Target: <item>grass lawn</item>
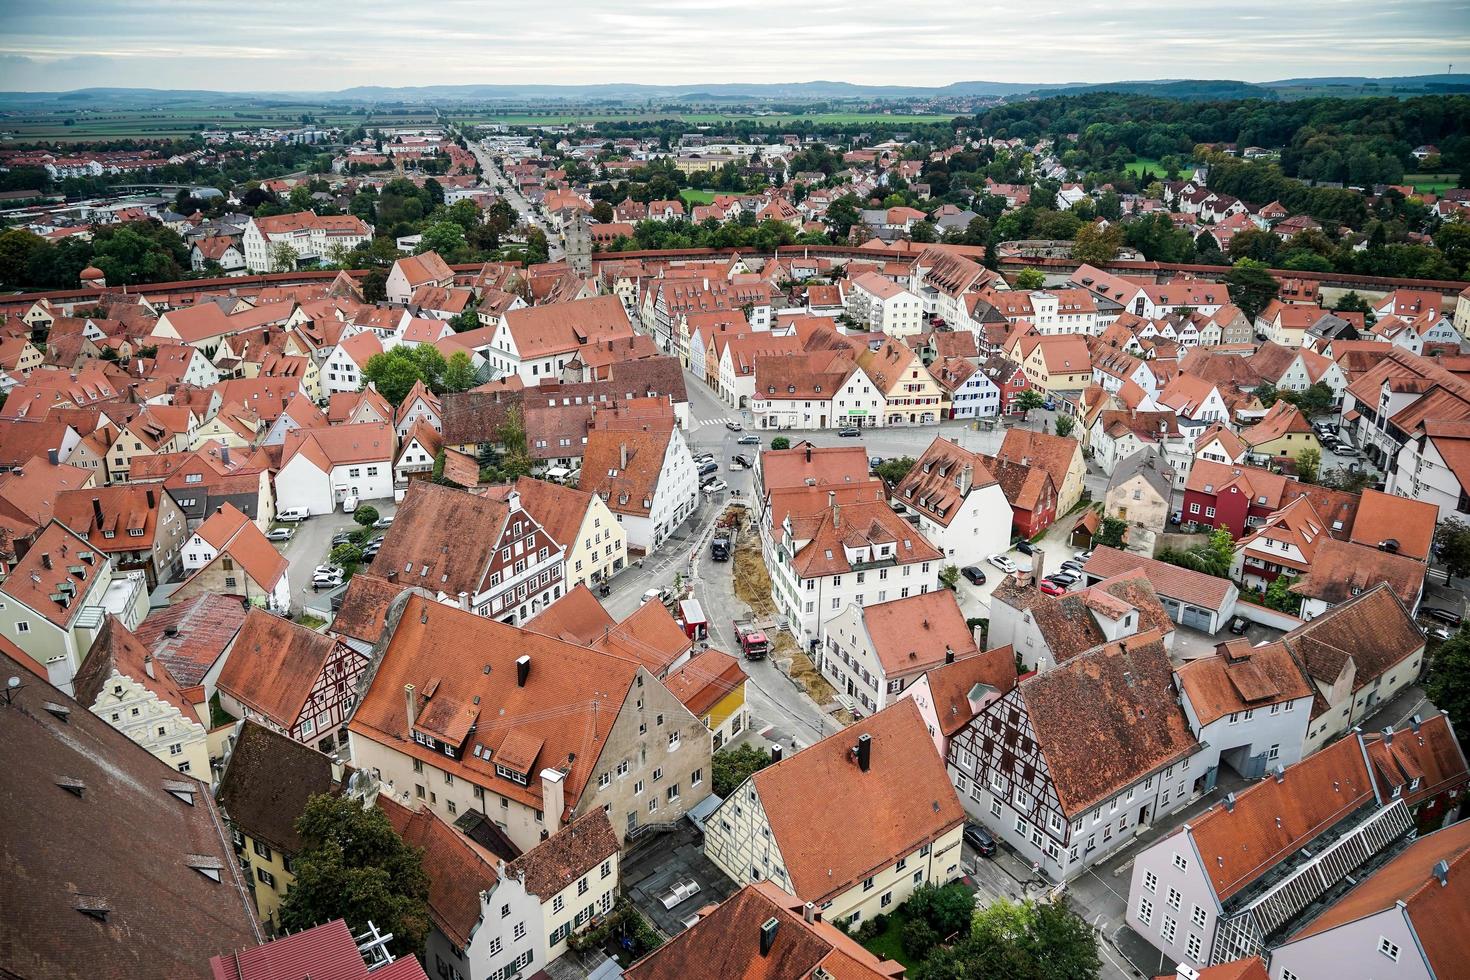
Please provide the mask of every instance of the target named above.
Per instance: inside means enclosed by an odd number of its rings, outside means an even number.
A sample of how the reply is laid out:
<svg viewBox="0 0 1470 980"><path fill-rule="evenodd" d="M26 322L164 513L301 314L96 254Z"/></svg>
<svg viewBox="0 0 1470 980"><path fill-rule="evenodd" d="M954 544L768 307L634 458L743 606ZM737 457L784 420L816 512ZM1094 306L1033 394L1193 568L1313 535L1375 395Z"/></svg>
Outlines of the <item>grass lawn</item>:
<svg viewBox="0 0 1470 980"><path fill-rule="evenodd" d="M911 969L917 965L903 950L901 940L902 929L909 919L901 905L895 912L889 915L884 931L874 938L863 943L866 948L881 959L896 960Z"/></svg>
<svg viewBox="0 0 1470 980"><path fill-rule="evenodd" d="M711 203L718 192L705 190L689 189L682 189L680 195L686 204L691 204L706 205Z"/></svg>
<svg viewBox="0 0 1470 980"><path fill-rule="evenodd" d="M1439 194L1446 190L1457 188L1459 184L1459 173L1440 173L1438 174L1407 174L1404 178L1404 182L1412 185L1417 192Z"/></svg>
<svg viewBox="0 0 1470 980"><path fill-rule="evenodd" d="M1127 165L1125 169L1130 173L1137 176L1147 169L1162 178L1166 175L1167 171L1161 162L1155 159L1139 158ZM1189 171L1180 171L1182 176Z"/></svg>

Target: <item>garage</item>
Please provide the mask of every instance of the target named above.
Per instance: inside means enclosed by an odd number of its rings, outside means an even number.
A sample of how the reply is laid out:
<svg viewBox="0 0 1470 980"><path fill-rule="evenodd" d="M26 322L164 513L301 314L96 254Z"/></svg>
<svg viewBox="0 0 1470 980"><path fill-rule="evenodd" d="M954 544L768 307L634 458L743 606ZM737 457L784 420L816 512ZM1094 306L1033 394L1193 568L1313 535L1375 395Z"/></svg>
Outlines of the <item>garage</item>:
<svg viewBox="0 0 1470 980"><path fill-rule="evenodd" d="M1213 616L1211 611L1186 604L1181 607L1179 621L1181 625L1197 629L1207 633L1214 633Z"/></svg>

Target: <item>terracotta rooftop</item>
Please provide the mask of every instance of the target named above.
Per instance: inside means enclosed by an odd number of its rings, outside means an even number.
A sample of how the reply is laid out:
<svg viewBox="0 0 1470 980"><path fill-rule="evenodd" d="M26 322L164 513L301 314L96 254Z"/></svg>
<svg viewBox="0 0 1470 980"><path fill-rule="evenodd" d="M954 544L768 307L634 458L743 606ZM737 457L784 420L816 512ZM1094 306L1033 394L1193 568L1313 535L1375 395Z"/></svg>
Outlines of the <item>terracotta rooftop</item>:
<svg viewBox="0 0 1470 980"><path fill-rule="evenodd" d="M936 437L894 489L893 495L937 523L947 527L958 513L970 490L989 486L997 482L981 457L946 439Z"/></svg>
<svg viewBox="0 0 1470 980"><path fill-rule="evenodd" d="M369 980L369 971L352 933L343 919L337 919L259 945L215 955L209 962L212 980L276 980L309 976L314 980ZM423 968L413 956L403 956L371 972L371 980L427 980Z"/></svg>
<svg viewBox="0 0 1470 980"><path fill-rule="evenodd" d="M377 643L386 627L386 615L393 600L410 586L399 582L391 582L384 578L359 571L349 582L340 606L328 630L333 634L372 645Z"/></svg>
<svg viewBox="0 0 1470 980"><path fill-rule="evenodd" d="M942 733L946 736L952 736L966 725L976 715L971 696L979 688L988 688L1002 696L1015 687L1017 679L1014 649L1009 644L933 668L927 672L931 696Z"/></svg>
<svg viewBox="0 0 1470 980"><path fill-rule="evenodd" d="M1370 761L1371 773L1378 787L1381 798L1386 800L1402 796L1411 807L1439 794L1461 788L1470 778L1467 761L1445 714L1437 713L1416 724L1412 723L1397 732L1370 733L1363 736L1364 747Z"/></svg>
<svg viewBox="0 0 1470 980"><path fill-rule="evenodd" d="M1086 574L1106 579L1136 570L1143 570L1156 594L1215 610L1223 609L1232 588L1231 581L1101 545L1083 567Z"/></svg>
<svg viewBox="0 0 1470 980"><path fill-rule="evenodd" d="M391 572L399 585L420 587L436 593L475 595L480 592L510 512L507 502L422 480L415 480L399 506L374 563L376 573L387 577Z"/></svg>
<svg viewBox="0 0 1470 980"><path fill-rule="evenodd" d="M586 585L580 583L523 625L526 630L588 646L592 645L617 624Z"/></svg>
<svg viewBox="0 0 1470 980"><path fill-rule="evenodd" d="M239 597L205 593L152 611L133 633L170 672L183 688L201 684L212 667L231 645L245 620L246 610Z"/></svg>
<svg viewBox="0 0 1470 980"><path fill-rule="evenodd" d="M1170 662L1159 633L1151 631L1098 647L1021 683L1018 688L1035 738L1044 758L1064 813L1078 814L1153 771L1181 760L1199 748L1175 699Z"/></svg>
<svg viewBox="0 0 1470 980"><path fill-rule="evenodd" d="M571 886L584 875L590 874L606 860L619 852L620 844L605 811L599 807L579 817L553 835L505 866L506 878L519 878L528 892L548 903L557 894Z"/></svg>
<svg viewBox="0 0 1470 980"><path fill-rule="evenodd" d="M1415 608L1422 597L1426 579L1427 566L1412 558L1368 546L1324 538L1318 543L1305 574L1289 588L1293 594L1318 599L1334 606L1381 583L1387 584L1406 607Z"/></svg>
<svg viewBox="0 0 1470 980"><path fill-rule="evenodd" d="M1282 639L1298 657L1310 677L1326 685L1335 684L1349 659L1356 666L1353 690L1358 690L1422 650L1425 644L1424 636L1403 604L1387 583L1381 583L1344 601L1286 634Z"/></svg>
<svg viewBox="0 0 1470 980"><path fill-rule="evenodd" d="M428 907L433 924L459 949L467 948L482 918L482 894L492 891L500 880L492 856L438 817L426 806L409 808L380 793L376 802L406 844L421 851L421 863L428 882Z"/></svg>
<svg viewBox="0 0 1470 980"><path fill-rule="evenodd" d="M896 980L904 975L904 966L894 961L881 961L851 938L823 920L808 924L803 918L803 902L768 882L749 884L721 904L705 912L694 926L681 932L662 947L630 966L625 975L631 980L809 980L820 969L836 980ZM760 954L761 929L774 919L778 926L768 954Z"/></svg>
<svg viewBox="0 0 1470 980"><path fill-rule="evenodd" d="M696 655L664 679L665 686L696 716L702 716L732 692L745 684L747 677L740 660L719 650L707 649Z"/></svg>
<svg viewBox="0 0 1470 980"><path fill-rule="evenodd" d="M797 896L819 904L961 824L965 816L942 761L934 751L920 712L910 699L905 699L760 771L751 777ZM871 736L871 764L866 772L859 767L852 751L860 735ZM854 836L844 814L863 813L864 833Z"/></svg>
<svg viewBox="0 0 1470 980"><path fill-rule="evenodd" d="M1376 548L1388 541L1395 542L1395 554L1423 561L1428 561L1439 513L1436 505L1382 492L1369 488L1362 491L1350 537L1353 542Z"/></svg>
<svg viewBox="0 0 1470 980"><path fill-rule="evenodd" d="M1275 642L1252 647L1247 638L1237 638L1218 645L1215 656L1196 659L1183 664L1175 670L1184 694L1188 699L1202 727L1230 714L1312 696L1313 690L1285 643Z"/></svg>
<svg viewBox="0 0 1470 980"><path fill-rule="evenodd" d="M606 630L589 644L594 649L640 663L656 677L663 677L673 663L692 649L693 643L662 602L650 601L641 605L616 625Z"/></svg>
<svg viewBox="0 0 1470 980"><path fill-rule="evenodd" d="M412 595L349 726L355 736L373 738L496 792L538 808L542 802L539 778L524 786L498 775L490 757L509 739L539 738L543 743L534 768L566 768L565 797L567 807L575 809L598 757L585 746L605 740L639 668L636 663L480 617ZM414 729L462 747L457 760L411 741L404 699L404 684L414 684L419 705ZM482 757L472 750L465 734L481 710L473 704L476 697L495 711L494 723L482 722L473 740L475 747L491 750ZM517 685L516 659L524 655L532 658L525 687Z"/></svg>
<svg viewBox="0 0 1470 980"><path fill-rule="evenodd" d="M1307 938L1387 910L1401 908L1412 927L1414 937L1435 977L1457 980L1470 976L1470 966L1465 959L1465 936L1470 933L1470 821L1464 821L1420 838L1334 903L1299 932L1290 937L1291 941ZM1443 883L1433 870L1441 860L1449 866Z"/></svg>
<svg viewBox="0 0 1470 980"><path fill-rule="evenodd" d="M1357 738L1349 737L1338 740L1286 769L1280 779L1269 776L1235 794L1233 805L1217 804L1190 822L1190 829L1199 857L1220 901L1228 900L1309 842L1360 808L1375 805L1374 792Z"/></svg>
<svg viewBox="0 0 1470 980"><path fill-rule="evenodd" d="M295 724L312 687L341 641L320 633L258 608L249 611L218 679L218 689L288 730Z"/></svg>

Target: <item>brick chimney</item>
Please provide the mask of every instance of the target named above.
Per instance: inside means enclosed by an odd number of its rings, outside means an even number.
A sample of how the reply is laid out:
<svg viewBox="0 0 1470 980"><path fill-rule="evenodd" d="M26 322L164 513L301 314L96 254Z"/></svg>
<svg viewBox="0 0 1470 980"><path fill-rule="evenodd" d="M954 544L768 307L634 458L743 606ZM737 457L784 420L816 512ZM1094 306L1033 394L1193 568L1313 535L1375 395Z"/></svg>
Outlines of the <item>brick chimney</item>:
<svg viewBox="0 0 1470 980"><path fill-rule="evenodd" d="M628 449L625 441L624 443L620 443L620 470L626 470L628 463Z"/></svg>

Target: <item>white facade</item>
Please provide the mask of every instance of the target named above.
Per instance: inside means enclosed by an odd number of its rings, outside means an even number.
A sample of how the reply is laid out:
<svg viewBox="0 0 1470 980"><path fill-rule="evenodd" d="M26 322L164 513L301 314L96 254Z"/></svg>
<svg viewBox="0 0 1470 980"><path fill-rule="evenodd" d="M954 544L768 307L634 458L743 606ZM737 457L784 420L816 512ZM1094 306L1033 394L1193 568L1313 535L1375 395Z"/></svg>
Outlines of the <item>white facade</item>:
<svg viewBox="0 0 1470 980"><path fill-rule="evenodd" d="M109 678L102 684L91 710L152 754L178 771L206 781L210 780L210 764L206 730L197 717L188 716L176 706L160 698L139 681L119 672L114 668Z"/></svg>
<svg viewBox="0 0 1470 980"><path fill-rule="evenodd" d="M322 471L303 453L296 453L276 475L277 511L294 508L304 508L313 516L329 513L338 508L350 491L364 502L394 498L392 457L358 463L334 465L329 472Z"/></svg>
<svg viewBox="0 0 1470 980"><path fill-rule="evenodd" d="M598 494L592 494L574 541L561 543L566 553L565 581L567 591L579 585L605 581L627 566L627 532Z"/></svg>
<svg viewBox="0 0 1470 980"><path fill-rule="evenodd" d="M647 552L654 550L692 515L698 504L699 478L691 453L681 431L676 427L670 434L659 479L653 490L651 504L646 514L630 514L614 509L616 520L626 530L626 546Z"/></svg>
<svg viewBox="0 0 1470 980"><path fill-rule="evenodd" d="M844 298L847 313L869 332L880 332L899 339L920 333L923 328L923 301L907 289L895 286L892 290L872 291L865 287L864 276L852 282Z"/></svg>
<svg viewBox="0 0 1470 980"><path fill-rule="evenodd" d="M961 419L972 418L992 418L1000 414L1000 388L981 370L977 370L951 393L951 418Z"/></svg>
<svg viewBox="0 0 1470 980"><path fill-rule="evenodd" d="M940 549L950 563L962 566L979 562L989 555L1007 552L1009 545L1013 512L1000 485L993 482L984 486L972 487L954 511L948 525L941 524L921 510L914 508L919 517L918 528L930 542Z"/></svg>
<svg viewBox="0 0 1470 980"><path fill-rule="evenodd" d="M328 256L335 247L350 250L370 240L373 232L371 227L355 218L356 228L351 228L340 219L332 219L330 228L313 214L305 226L278 233L268 233L262 230L256 219L252 218L246 227L242 239L245 250L246 265L253 272L291 271L274 268L272 250L278 244L285 243L295 251L297 262L314 262Z"/></svg>

